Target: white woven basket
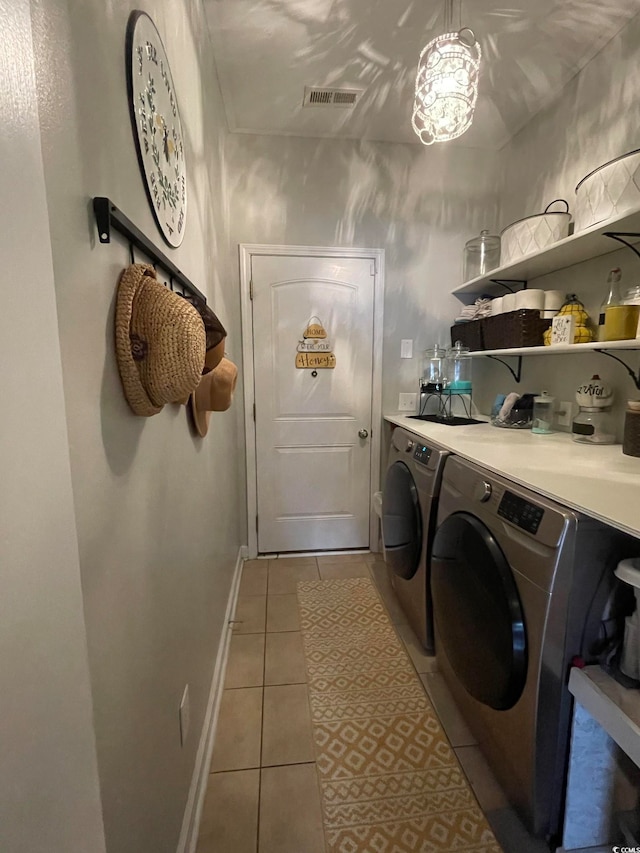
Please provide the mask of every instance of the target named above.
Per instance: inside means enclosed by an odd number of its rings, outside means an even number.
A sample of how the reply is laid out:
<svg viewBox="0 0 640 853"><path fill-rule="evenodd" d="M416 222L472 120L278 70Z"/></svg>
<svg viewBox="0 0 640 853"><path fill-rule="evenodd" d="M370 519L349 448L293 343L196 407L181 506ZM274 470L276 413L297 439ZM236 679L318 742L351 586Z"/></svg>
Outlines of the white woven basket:
<svg viewBox="0 0 640 853"><path fill-rule="evenodd" d="M629 210L640 209L640 150L635 150L602 165L583 178L576 187L576 199L574 211L576 232L603 221L620 216Z"/></svg>
<svg viewBox="0 0 640 853"><path fill-rule="evenodd" d="M548 204L543 213L527 217L510 224L501 233L501 266L515 261L526 255L546 248L558 240L568 235L571 216L568 203L563 199L557 199ZM548 208L559 202L566 205L566 211L558 212L550 212Z"/></svg>

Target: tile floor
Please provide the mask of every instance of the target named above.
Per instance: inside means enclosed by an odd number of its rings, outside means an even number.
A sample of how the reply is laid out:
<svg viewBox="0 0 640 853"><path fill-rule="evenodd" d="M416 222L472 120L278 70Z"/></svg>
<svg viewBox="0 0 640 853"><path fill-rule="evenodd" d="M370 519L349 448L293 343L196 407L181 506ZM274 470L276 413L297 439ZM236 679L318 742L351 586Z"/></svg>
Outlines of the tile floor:
<svg viewBox="0 0 640 853"><path fill-rule="evenodd" d="M324 853L325 848L306 682L305 663L297 609L296 582L300 580L369 576L373 579L473 789L505 853L549 853L545 844L532 840L508 804L451 697L433 657L426 656L408 625L387 577L387 568L376 553L247 561L244 566L234 623L221 708L196 853Z"/></svg>

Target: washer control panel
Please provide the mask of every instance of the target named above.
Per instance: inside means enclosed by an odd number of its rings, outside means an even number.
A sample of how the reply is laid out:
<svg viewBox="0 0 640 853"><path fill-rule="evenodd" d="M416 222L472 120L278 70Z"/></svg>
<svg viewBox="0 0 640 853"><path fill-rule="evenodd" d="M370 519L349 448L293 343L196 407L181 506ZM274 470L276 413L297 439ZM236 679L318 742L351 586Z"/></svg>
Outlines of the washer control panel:
<svg viewBox="0 0 640 853"><path fill-rule="evenodd" d="M419 462L426 465L428 463L432 453L432 448L418 443L415 448L413 455L414 459Z"/></svg>
<svg viewBox="0 0 640 853"><path fill-rule="evenodd" d="M511 492L505 491L498 508L498 515L502 517L526 531L535 535L537 531L544 514L544 509Z"/></svg>

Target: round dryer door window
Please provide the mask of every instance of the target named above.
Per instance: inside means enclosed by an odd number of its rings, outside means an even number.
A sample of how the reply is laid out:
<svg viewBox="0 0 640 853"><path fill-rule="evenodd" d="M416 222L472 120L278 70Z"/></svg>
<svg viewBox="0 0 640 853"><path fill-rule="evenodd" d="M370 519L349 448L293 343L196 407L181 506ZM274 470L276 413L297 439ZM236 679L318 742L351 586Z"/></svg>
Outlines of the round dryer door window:
<svg viewBox="0 0 640 853"><path fill-rule="evenodd" d="M450 515L439 527L434 538L431 563L431 584L436 632L436 638L461 684L477 700L497 710L508 710L516 703L524 688L527 669L527 651L524 618L514 577L505 556L489 529L477 517L461 511Z"/></svg>
<svg viewBox="0 0 640 853"><path fill-rule="evenodd" d="M412 578L418 569L422 547L422 519L417 489L412 475L408 467L403 462L395 462L387 471L383 493L382 529L386 563L397 576L406 579Z"/></svg>

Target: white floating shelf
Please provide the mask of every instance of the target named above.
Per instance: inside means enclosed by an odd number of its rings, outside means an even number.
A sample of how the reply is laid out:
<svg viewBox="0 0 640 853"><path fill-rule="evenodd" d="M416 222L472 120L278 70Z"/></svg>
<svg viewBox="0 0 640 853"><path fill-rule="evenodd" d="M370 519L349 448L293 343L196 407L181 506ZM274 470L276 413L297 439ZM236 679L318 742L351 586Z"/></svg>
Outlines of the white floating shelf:
<svg viewBox="0 0 640 853"><path fill-rule="evenodd" d="M542 355L579 354L585 352L601 350L640 350L640 338L631 340L604 342L595 342L569 345L567 344L547 346L536 346L517 348L508 348L489 350L473 351L468 354L473 357L496 355L510 355L514 356L527 355Z"/></svg>
<svg viewBox="0 0 640 853"><path fill-rule="evenodd" d="M527 281L621 249L623 245L616 240L603 236L605 231L640 233L640 210L626 215L597 224L556 242L547 248L530 254L516 262L494 269L486 275L475 278L457 287L451 292L455 295L486 293L504 293L504 289L492 283L492 279L515 280ZM632 238L627 238L631 242L637 242Z"/></svg>

